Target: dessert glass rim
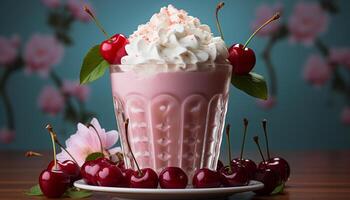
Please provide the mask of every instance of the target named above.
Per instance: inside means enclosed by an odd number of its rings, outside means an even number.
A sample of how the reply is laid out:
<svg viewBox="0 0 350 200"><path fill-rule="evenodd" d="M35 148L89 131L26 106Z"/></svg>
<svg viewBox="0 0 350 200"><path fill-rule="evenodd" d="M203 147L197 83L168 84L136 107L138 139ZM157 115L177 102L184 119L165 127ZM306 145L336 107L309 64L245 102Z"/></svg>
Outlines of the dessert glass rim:
<svg viewBox="0 0 350 200"><path fill-rule="evenodd" d="M110 65L110 72L113 73L119 73L128 72L126 71L121 70L120 66L138 66L140 67L145 66L143 67L152 66L168 66L172 67L176 66L180 66L179 70L180 68L181 70L181 66L203 66L203 68L195 70L186 70L184 67L184 70L175 71L171 71L157 72L159 73L163 73L182 72L197 72L212 71L220 69L228 69L226 68L232 69L232 65L229 63L206 63L188 64L184 63L178 64L165 63L161 64L155 63L143 63L139 64L116 64Z"/></svg>

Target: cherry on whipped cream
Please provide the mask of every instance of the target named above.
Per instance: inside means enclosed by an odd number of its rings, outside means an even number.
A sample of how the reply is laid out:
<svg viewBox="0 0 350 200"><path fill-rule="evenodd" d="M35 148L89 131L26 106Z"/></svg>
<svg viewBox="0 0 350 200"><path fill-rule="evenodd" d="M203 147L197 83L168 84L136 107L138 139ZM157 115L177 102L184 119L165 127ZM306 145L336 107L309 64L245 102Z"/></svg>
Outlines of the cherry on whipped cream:
<svg viewBox="0 0 350 200"><path fill-rule="evenodd" d="M100 53L101 55L108 63L113 64L121 64L121 58L128 54L127 53L125 49L125 47L129 42L127 38L124 35L120 34L115 34L115 35L108 39L104 41L100 44Z"/></svg>
<svg viewBox="0 0 350 200"><path fill-rule="evenodd" d="M102 26L98 19L96 17L87 6L84 6L84 10L93 20L97 26L101 31L107 38L107 39L103 41L100 45L100 53L103 58L110 64L121 64L121 58L126 55L127 55L125 48L126 44L130 43L129 42L127 38L124 35L120 34L116 34L111 37L110 37Z"/></svg>

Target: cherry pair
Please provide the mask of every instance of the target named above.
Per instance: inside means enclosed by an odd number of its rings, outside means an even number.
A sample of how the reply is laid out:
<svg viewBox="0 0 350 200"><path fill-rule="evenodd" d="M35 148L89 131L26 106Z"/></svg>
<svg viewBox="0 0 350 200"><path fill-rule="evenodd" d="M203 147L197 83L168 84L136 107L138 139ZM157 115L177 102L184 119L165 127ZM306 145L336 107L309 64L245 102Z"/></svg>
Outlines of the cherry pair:
<svg viewBox="0 0 350 200"><path fill-rule="evenodd" d="M74 182L80 178L80 170L78 165L74 162L70 160L67 160L63 162L59 162L56 160L55 139L55 134L50 124L49 123L46 127L50 134L53 148L53 161L51 161L46 169L42 171L39 177L39 185L41 190L46 197L52 198L56 198L60 197L64 194L68 187L72 186Z"/></svg>
<svg viewBox="0 0 350 200"><path fill-rule="evenodd" d="M231 167L227 166L223 167L218 171L214 171L207 168L203 168L196 171L194 175L192 180L192 184L194 188L214 188L219 187L222 185L228 187L240 186L247 185L249 180L247 176L247 172L246 172L244 167L240 165L241 166L238 165L234 167L229 168Z"/></svg>
<svg viewBox="0 0 350 200"><path fill-rule="evenodd" d="M226 187L230 187L247 185L249 182L250 178L247 170L245 166L240 162L234 162L236 163L229 162L228 166L222 167L219 171L219 173L222 185ZM226 127L226 132L228 147L228 155L230 161L232 159L231 154L230 133L230 126L229 123Z"/></svg>
<svg viewBox="0 0 350 200"><path fill-rule="evenodd" d="M91 185L107 186L114 187L121 187L126 185L126 181L120 168L116 166L113 162L108 159L104 158L98 158L98 159L90 161L85 162L82 167L81 169L81 173L83 178L85 182Z"/></svg>
<svg viewBox="0 0 350 200"><path fill-rule="evenodd" d="M219 187L221 185L228 187L240 186L247 185L254 175L256 170L256 164L252 160L244 159L242 158L245 140L246 133L248 124L248 120L244 118L244 135L241 150L241 154L240 158L238 158L231 160L231 156L230 133L230 125L226 125L226 132L228 147L228 155L230 162L227 166L224 166L222 162L219 159L217 166L217 171L213 171L208 169L201 169L196 172L193 178L193 186L197 188L215 187Z"/></svg>
<svg viewBox="0 0 350 200"><path fill-rule="evenodd" d="M78 180L81 179L80 168L74 161L70 160L64 160L66 161L62 162L57 161L57 169L55 169L55 162L53 161L50 162L47 168L47 170L52 171L56 170L61 171L65 174L70 178L70 186L73 186L73 183Z"/></svg>
<svg viewBox="0 0 350 200"><path fill-rule="evenodd" d="M258 147L261 156L263 161L259 163L257 171L255 175L255 179L264 183L264 188L254 192L261 195L267 195L273 193L276 188L281 185L288 181L290 174L290 167L287 161L280 157L271 157L269 149L267 133L267 121L263 119L262 123L264 131L268 159L266 161L262 152L259 144L259 140L258 136L254 136L254 140Z"/></svg>

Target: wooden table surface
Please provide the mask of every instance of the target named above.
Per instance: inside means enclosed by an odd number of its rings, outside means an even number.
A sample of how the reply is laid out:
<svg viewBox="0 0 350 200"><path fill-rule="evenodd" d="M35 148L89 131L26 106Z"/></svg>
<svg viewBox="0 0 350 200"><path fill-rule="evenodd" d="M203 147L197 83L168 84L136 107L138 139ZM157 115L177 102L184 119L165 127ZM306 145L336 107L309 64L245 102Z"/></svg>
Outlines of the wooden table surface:
<svg viewBox="0 0 350 200"><path fill-rule="evenodd" d="M258 199L289 200L302 200L306 199L325 200L335 199L336 200L350 199L350 151L340 151L324 152L288 152L281 155L289 161L292 170L291 177L283 194L266 197L257 197L251 192L234 195L228 199L232 200ZM47 155L42 158L25 158L23 152L8 152L2 151L0 154L0 200L24 199L26 200L37 199L47 199L44 197L30 197L25 195L24 192L33 185L37 183L38 176L41 170L46 167L48 161L52 158ZM111 194L95 193L87 200L108 199L112 199ZM252 158L257 158L254 154Z"/></svg>

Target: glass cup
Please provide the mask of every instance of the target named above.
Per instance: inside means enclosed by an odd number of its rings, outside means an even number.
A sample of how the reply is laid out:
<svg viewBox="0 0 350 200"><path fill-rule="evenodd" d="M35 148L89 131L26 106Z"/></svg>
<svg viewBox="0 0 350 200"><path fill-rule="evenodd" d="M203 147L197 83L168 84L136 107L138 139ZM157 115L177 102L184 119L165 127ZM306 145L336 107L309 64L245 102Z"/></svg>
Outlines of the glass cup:
<svg viewBox="0 0 350 200"><path fill-rule="evenodd" d="M161 72L154 75L145 75L130 71L125 73L119 69L127 66L115 65L110 67L111 84L116 118L118 124L122 147L125 157L126 168L136 168L126 141L125 131L123 125L125 118L129 119L128 137L132 151L141 168L152 168L158 173L167 166L174 166L182 168L190 178L197 169L204 168L215 170L219 156L228 100L232 66L228 64L200 64L199 68L204 70L197 71ZM157 68L166 67L159 64L143 64L134 67L148 67ZM190 68L194 66L184 66Z"/></svg>

